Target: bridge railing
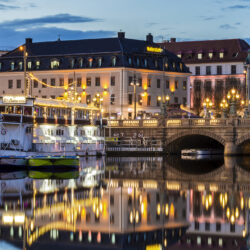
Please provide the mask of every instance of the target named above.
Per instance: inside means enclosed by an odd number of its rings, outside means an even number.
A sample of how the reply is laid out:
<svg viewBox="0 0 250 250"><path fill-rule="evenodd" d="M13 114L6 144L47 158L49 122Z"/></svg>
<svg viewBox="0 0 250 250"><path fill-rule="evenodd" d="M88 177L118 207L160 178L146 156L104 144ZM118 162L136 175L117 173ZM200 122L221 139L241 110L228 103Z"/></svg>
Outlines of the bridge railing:
<svg viewBox="0 0 250 250"><path fill-rule="evenodd" d="M228 119L212 119L196 118L194 119L167 119L164 121L156 119L138 120L109 120L108 123L108 127L128 127L141 128L145 127L146 128L169 127L191 127L210 126L214 127L219 126L224 126L232 124L232 122L234 122L235 126L243 125L250 125L250 119L236 119L232 120Z"/></svg>

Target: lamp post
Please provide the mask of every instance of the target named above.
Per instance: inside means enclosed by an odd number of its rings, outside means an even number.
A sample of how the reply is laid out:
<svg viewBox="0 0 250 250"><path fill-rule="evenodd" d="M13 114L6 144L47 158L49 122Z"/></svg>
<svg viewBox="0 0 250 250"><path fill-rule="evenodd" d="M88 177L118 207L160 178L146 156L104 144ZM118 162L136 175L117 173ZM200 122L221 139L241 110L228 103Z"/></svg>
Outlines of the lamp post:
<svg viewBox="0 0 250 250"><path fill-rule="evenodd" d="M23 51L24 68L24 78L25 96L27 97L29 94L29 86L27 78L27 58L28 54L26 49L26 45L22 45L24 46L20 46L19 49L21 51Z"/></svg>
<svg viewBox="0 0 250 250"><path fill-rule="evenodd" d="M133 86L134 100L134 119L136 119L136 87L140 85L139 84L136 80L136 76L134 74L134 78L133 82L130 83L131 86Z"/></svg>
<svg viewBox="0 0 250 250"><path fill-rule="evenodd" d="M94 104L98 109L99 107L100 117L100 126L102 129L102 108L103 98L98 92L93 99Z"/></svg>
<svg viewBox="0 0 250 250"><path fill-rule="evenodd" d="M227 116L228 103L227 103L225 99L223 99L220 105L220 106L222 109L222 118L226 118Z"/></svg>
<svg viewBox="0 0 250 250"><path fill-rule="evenodd" d="M230 109L229 112L230 116L236 116L237 114L237 109L236 104L237 106L237 101L239 100L240 96L237 91L234 88L230 90L227 95L227 99L229 100L229 105Z"/></svg>
<svg viewBox="0 0 250 250"><path fill-rule="evenodd" d="M210 118L210 114L209 110L211 109L213 105L212 101L208 98L207 97L203 103L204 111L204 118Z"/></svg>
<svg viewBox="0 0 250 250"><path fill-rule="evenodd" d="M167 107L169 104L170 98L167 94L167 96L158 96L157 100L160 102L161 102L161 114L164 119L166 118L167 114Z"/></svg>

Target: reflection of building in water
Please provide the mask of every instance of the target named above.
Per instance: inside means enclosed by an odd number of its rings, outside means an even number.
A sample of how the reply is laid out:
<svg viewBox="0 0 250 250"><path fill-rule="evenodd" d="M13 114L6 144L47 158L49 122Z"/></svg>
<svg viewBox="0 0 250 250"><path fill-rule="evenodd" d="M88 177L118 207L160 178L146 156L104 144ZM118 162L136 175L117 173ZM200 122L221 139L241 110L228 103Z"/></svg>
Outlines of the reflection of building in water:
<svg viewBox="0 0 250 250"><path fill-rule="evenodd" d="M61 247L66 243L71 243L70 247L81 244L87 248L94 245L127 249L145 249L146 245L160 244L166 247L176 242L185 232L188 225L186 221L186 192L172 189L167 185L152 178L135 179L123 178L109 178L110 166L107 166L106 178L100 183L101 187L90 186L86 188L81 181L81 176L76 180L27 180L21 192L17 189L7 193L13 181L8 181L5 191L1 192L1 231L4 238L14 243L17 239L24 240L30 246L48 246L52 241ZM101 169L98 165L95 169L97 174Z"/></svg>

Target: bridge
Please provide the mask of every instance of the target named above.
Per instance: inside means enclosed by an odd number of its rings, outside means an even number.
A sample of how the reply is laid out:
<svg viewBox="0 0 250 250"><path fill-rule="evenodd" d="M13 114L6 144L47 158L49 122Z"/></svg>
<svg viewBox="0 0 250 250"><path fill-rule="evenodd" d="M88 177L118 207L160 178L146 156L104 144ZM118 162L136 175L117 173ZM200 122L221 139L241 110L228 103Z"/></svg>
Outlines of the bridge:
<svg viewBox="0 0 250 250"><path fill-rule="evenodd" d="M250 119L237 118L217 119L206 119L201 118L197 119L160 119L138 120L109 120L108 125L105 129L105 135L107 137L107 152L142 152L146 153L153 152L176 154L180 154L182 149L207 148L221 150L226 156L239 155L245 155L250 154Z"/></svg>

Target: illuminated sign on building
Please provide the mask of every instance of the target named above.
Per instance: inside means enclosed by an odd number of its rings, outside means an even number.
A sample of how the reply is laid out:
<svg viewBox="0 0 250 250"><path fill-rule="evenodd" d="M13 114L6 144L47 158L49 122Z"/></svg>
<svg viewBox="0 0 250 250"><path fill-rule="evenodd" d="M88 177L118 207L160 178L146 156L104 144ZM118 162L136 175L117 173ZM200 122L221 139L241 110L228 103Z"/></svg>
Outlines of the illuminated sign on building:
<svg viewBox="0 0 250 250"><path fill-rule="evenodd" d="M163 49L158 47L157 49L157 47L153 47L147 46L147 52L160 53L164 52L163 51Z"/></svg>
<svg viewBox="0 0 250 250"><path fill-rule="evenodd" d="M13 104L18 103L18 104L22 104L26 103L26 97L24 96L3 96L3 103Z"/></svg>

